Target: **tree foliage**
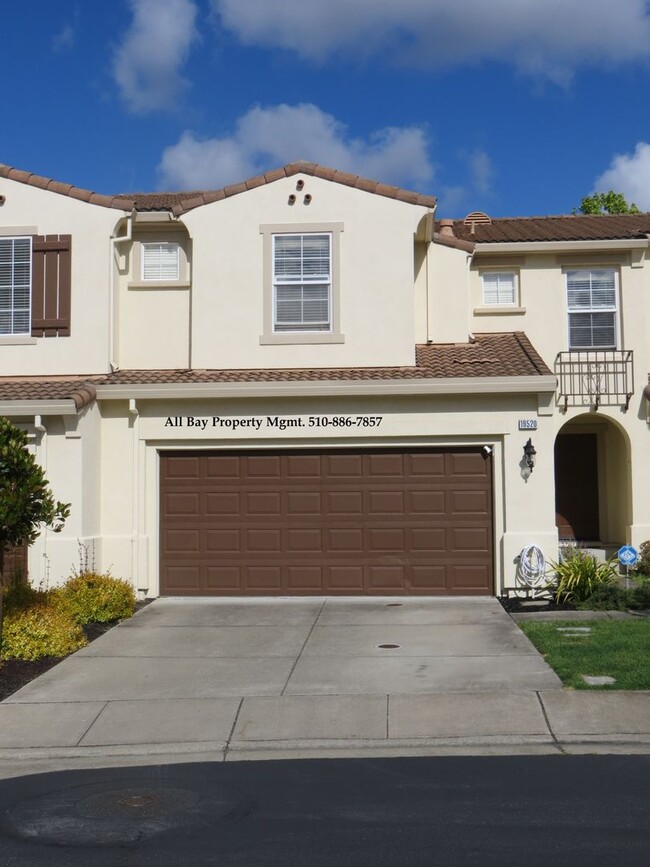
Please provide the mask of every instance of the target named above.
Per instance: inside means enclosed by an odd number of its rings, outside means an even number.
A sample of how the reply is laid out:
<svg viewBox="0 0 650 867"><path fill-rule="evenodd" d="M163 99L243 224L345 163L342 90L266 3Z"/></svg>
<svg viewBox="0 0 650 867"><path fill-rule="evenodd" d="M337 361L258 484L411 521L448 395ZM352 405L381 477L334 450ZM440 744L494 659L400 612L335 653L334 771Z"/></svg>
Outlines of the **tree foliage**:
<svg viewBox="0 0 650 867"><path fill-rule="evenodd" d="M610 190L607 192L600 192L583 198L579 207L572 212L575 214L636 214L641 212L635 203L628 203L623 194Z"/></svg>
<svg viewBox="0 0 650 867"><path fill-rule="evenodd" d="M27 448L27 436L4 417L0 417L0 576L2 572L2 555L6 546L33 542L39 534L43 526L48 527L59 533L70 512L70 505L55 500L43 471Z"/></svg>

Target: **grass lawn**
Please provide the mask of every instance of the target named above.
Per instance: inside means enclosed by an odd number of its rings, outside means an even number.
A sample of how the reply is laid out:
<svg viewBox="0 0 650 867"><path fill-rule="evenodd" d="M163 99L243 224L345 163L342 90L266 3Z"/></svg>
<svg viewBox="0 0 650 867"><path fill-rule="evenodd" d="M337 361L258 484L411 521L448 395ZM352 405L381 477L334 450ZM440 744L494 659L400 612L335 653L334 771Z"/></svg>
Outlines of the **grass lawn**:
<svg viewBox="0 0 650 867"><path fill-rule="evenodd" d="M541 622L537 621L520 622L519 626L542 654L567 687L579 689L650 690L650 619L614 620ZM615 684L603 686L590 686L583 680L582 675L593 676L609 675L615 679ZM579 632L587 626L590 632ZM573 634L564 630L576 630Z"/></svg>

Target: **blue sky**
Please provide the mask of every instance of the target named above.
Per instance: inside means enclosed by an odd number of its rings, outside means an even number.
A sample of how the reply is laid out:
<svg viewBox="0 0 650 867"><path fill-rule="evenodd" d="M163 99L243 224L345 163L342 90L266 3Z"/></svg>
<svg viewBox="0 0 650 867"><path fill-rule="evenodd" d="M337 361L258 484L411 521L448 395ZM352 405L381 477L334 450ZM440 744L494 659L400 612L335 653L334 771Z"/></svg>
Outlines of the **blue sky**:
<svg viewBox="0 0 650 867"><path fill-rule="evenodd" d="M8 4L2 15L0 162L104 193L220 187L296 159L311 160L439 197L438 216L461 217L473 209L496 216L568 213L591 191L614 188L650 211L650 132L647 113L650 51L650 3L645 0L363 0L61 0L33 0L28 5Z"/></svg>

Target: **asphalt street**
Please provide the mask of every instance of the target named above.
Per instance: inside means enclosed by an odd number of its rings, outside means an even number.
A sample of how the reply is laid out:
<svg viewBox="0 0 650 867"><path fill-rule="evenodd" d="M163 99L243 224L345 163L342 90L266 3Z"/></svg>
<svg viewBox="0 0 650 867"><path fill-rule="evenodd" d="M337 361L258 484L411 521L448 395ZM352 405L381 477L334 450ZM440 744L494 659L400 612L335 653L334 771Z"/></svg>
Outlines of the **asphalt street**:
<svg viewBox="0 0 650 867"><path fill-rule="evenodd" d="M251 867L421 867L465 865L560 865L605 867L646 864L650 845L649 798L650 756L512 756L504 757L452 757L192 763L65 771L0 780L0 866L72 865L136 865L233 865Z"/></svg>

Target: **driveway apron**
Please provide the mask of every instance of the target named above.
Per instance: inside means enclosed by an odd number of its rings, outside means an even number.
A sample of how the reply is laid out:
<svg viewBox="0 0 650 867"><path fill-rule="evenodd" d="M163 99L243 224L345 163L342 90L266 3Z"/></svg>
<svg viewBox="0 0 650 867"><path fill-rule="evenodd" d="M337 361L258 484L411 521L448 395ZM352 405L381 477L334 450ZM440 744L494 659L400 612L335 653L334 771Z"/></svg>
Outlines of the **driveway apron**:
<svg viewBox="0 0 650 867"><path fill-rule="evenodd" d="M208 744L212 747L287 739L380 739L392 736L415 736L431 719L460 731L479 705L490 715L501 702L512 724L533 735L545 732L536 692L561 688L560 681L494 598L312 598L200 599L160 598L1 703L0 718L4 729L0 747L184 744Z"/></svg>

